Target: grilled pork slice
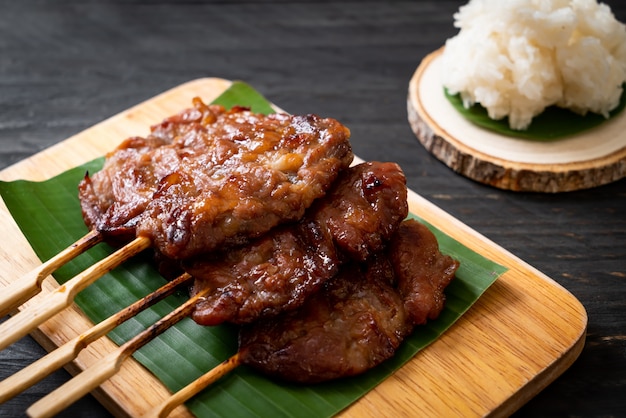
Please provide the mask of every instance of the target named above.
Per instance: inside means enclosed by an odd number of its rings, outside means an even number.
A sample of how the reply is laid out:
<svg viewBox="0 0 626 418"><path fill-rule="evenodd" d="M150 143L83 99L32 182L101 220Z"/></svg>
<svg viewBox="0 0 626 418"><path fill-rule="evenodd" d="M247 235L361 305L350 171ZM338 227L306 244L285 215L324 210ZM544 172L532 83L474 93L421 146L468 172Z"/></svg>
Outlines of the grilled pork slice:
<svg viewBox="0 0 626 418"><path fill-rule="evenodd" d="M194 107L172 117L153 127L147 138L130 138L108 155L102 170L83 179L78 188L85 224L102 232L107 240L123 242L139 235L148 237L159 252L172 259L183 259L228 245L239 245L266 232L278 224L299 219L314 200L324 195L341 171L349 166L353 158L349 139L350 131L336 120L313 115L295 116L285 114L259 115L239 106L227 111L220 106L207 106L199 99L194 99Z"/></svg>
<svg viewBox="0 0 626 418"><path fill-rule="evenodd" d="M325 283L321 290L313 295L299 308L275 318L268 318L242 327L240 334L240 357L242 362L268 375L281 379L303 383L315 383L360 374L393 356L402 342L424 318L434 319L440 314L445 298L444 292L460 263L432 248L437 239L426 227L414 220L403 222L388 251L375 254L364 263L351 262L342 266L338 275Z"/></svg>
<svg viewBox="0 0 626 418"><path fill-rule="evenodd" d="M215 325L222 322L247 323L265 316L272 316L301 305L308 296L317 291L324 282L334 276L342 263L348 260L364 261L369 255L382 250L408 212L405 176L399 166L394 163L368 162L343 171L327 195L315 202L300 221L278 227L246 246L207 254L184 263L184 269L194 277L193 294L206 287L213 289L212 293L197 304L192 318L201 325Z"/></svg>

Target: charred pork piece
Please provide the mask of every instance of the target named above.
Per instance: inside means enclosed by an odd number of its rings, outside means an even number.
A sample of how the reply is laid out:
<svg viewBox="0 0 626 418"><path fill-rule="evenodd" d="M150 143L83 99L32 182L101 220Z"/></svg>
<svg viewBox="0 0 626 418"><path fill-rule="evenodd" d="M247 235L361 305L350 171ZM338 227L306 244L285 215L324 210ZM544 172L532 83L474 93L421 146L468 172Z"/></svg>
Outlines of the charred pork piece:
<svg viewBox="0 0 626 418"><path fill-rule="evenodd" d="M424 225L414 220L406 220L402 225L390 243L389 256L396 273L398 291L403 297L405 308L411 317L413 323L417 325L424 324L430 319L435 319L444 308L445 300L444 290L453 279L459 266L459 262L446 255L441 255L435 235Z"/></svg>
<svg viewBox="0 0 626 418"><path fill-rule="evenodd" d="M222 322L247 323L264 316L272 316L301 305L308 296L317 291L324 282L336 274L340 264L350 259L364 261L369 255L382 250L408 212L406 182L403 172L396 163L369 162L360 164L343 171L327 195L315 202L299 222L280 226L245 246L196 258L184 264L184 269L195 278L192 294L208 287L214 291L197 304L192 318L201 325L214 325Z"/></svg>
<svg viewBox="0 0 626 418"><path fill-rule="evenodd" d="M266 232L278 224L299 219L314 200L324 195L341 171L349 166L353 158L347 128L334 119L313 116L293 116L285 114L259 115L239 106L227 111L217 106L207 106L199 99L194 99L194 107L153 127L148 138L130 138L108 156L103 169L91 177L86 176L78 188L85 224L102 232L108 240L128 240L137 235L148 237L157 250L172 259L183 259L228 245L239 245Z"/></svg>
<svg viewBox="0 0 626 418"><path fill-rule="evenodd" d="M146 137L132 137L125 140L114 150L107 154L103 168L91 176L87 174L79 185L79 197L84 221L89 228L97 230L104 234L106 239L123 243L136 237L135 229L139 218L152 198L162 178L179 169L181 162L179 152L181 147L172 143L177 139L187 135L192 136L205 126L216 122L218 118L226 112L222 106L206 105L199 99L194 99L194 107L166 119L158 125L152 126L150 134Z"/></svg>
<svg viewBox="0 0 626 418"><path fill-rule="evenodd" d="M443 292L454 276L459 262L432 249L432 243L437 241L427 228L415 221L404 221L387 254L382 252L369 258L367 262L345 264L335 278L326 282L320 291L312 296L299 308L275 318L269 318L241 327L239 353L242 362L266 374L280 379L302 383L314 383L359 374L392 357L403 340L414 330L416 318L435 318L441 311L445 297ZM418 300L425 305L414 312ZM420 237L416 242L406 237ZM427 259L427 267L421 265Z"/></svg>

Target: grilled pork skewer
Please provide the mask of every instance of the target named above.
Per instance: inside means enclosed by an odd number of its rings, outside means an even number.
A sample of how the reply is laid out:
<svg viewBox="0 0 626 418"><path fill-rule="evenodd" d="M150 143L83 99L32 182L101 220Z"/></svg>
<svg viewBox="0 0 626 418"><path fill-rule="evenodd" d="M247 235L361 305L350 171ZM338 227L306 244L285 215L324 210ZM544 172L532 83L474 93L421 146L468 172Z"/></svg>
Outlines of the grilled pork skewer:
<svg viewBox="0 0 626 418"><path fill-rule="evenodd" d="M86 348L91 343L105 335L116 327L139 313L170 295L183 284L190 282L191 276L184 273L155 291L115 314L104 320L80 335L66 343L30 365L0 382L0 404L5 402L58 369L76 358L82 349Z"/></svg>
<svg viewBox="0 0 626 418"><path fill-rule="evenodd" d="M111 268L142 250L152 246L169 258L181 259L225 245L240 243L266 232L277 224L300 218L314 200L324 195L341 171L349 166L353 158L349 138L349 130L334 119L314 116L293 116L285 114L259 115L240 107L227 111L221 106L208 106L196 97L193 107L167 119L154 127L147 138L130 138L108 155L103 169L91 177L87 175L79 185L79 194L83 216L88 227L102 235L102 240L118 244L135 238L111 258L88 269L58 289L42 304L28 308L0 326L0 350L14 342L71 303L75 295ZM23 300L22 291L16 299Z"/></svg>
<svg viewBox="0 0 626 418"><path fill-rule="evenodd" d="M28 307L0 326L0 350L12 343L70 304L76 294L112 268L143 250L152 247L159 253L171 259L181 260L225 246L242 244L265 233L279 224L298 220L315 200L324 195L341 171L349 166L353 158L347 128L331 118L322 119L314 115L298 116L279 114L265 116L251 113L247 109L236 107L228 111L218 106L207 106L199 99L194 99L194 107L155 126L147 138L130 138L108 156L103 169L92 176L86 175L79 187L81 206L87 226L98 233L104 241L119 244L132 240L118 251L72 279L51 294L44 303ZM103 363L93 375L79 376L80 394L99 384L101 378L115 372L115 368ZM207 294L208 290L199 292L167 322L155 324L159 333L191 311L196 300ZM72 395L57 394L55 404L69 402ZM126 358L135 348L124 345L119 358ZM146 335L135 341L139 347L148 341ZM117 364L123 360L107 357L109 363Z"/></svg>
<svg viewBox="0 0 626 418"><path fill-rule="evenodd" d="M102 236L98 231L92 230L69 247L19 279L13 282L8 286L2 289L0 293L0 317L5 316L22 304L40 292L43 280L62 266L98 243L102 241Z"/></svg>
<svg viewBox="0 0 626 418"><path fill-rule="evenodd" d="M349 259L363 261L371 254L382 250L407 214L405 178L400 167L393 163L370 162L360 164L343 171L326 196L317 200L300 222L274 229L260 240L282 243L287 241L276 237L294 233L297 237L294 241L301 241L306 251L320 252L317 239L309 243L306 238L320 235L325 237L325 247L332 248L331 253L341 252L343 256L333 255L337 266ZM291 246L279 245L273 248L271 254L282 260L292 259L298 266L287 269L288 281L293 285L297 280L298 300L290 304L302 304L306 297L318 289L327 278L320 276L319 282L310 290L303 290L308 285L298 276L289 275L289 272L315 270L310 262L300 265L303 260L296 254ZM204 285L196 288L193 293L202 292L207 295L196 307L202 305L216 293L231 293L231 287L223 288ZM263 257L256 241L242 248L239 252L251 255L253 259L258 260ZM285 296L288 300L294 298L288 289L275 288L277 279L274 273L270 274L267 270L264 274L273 285L271 295L278 291L287 292ZM237 265L237 272L246 276L245 270L258 272L259 267L248 263ZM280 308L274 304L269 308L275 315ZM323 256L324 265L330 264L329 257ZM256 293L268 293L271 289L267 289ZM312 233L310 229L312 224L317 225ZM238 281L236 277L228 276L234 282ZM337 270L333 268L329 271L334 275ZM264 261L270 264L275 263L270 259ZM280 295L274 295L272 301ZM239 255L235 255L235 259L239 259Z"/></svg>
<svg viewBox="0 0 626 418"><path fill-rule="evenodd" d="M414 221L404 221L389 245L389 253L383 256L375 255L364 265L353 263L341 271L340 275L324 285L323 289L309 298L301 308L278 317L260 321L243 327L240 334L240 349L237 357L230 360L230 370L241 362L272 376L304 383L317 382L360 373L392 356L402 340L412 331L414 326L436 317L443 308L444 290L454 276L459 263L439 253L436 239L424 226ZM186 303L142 333L28 409L30 416L44 417L56 414L115 374L125 359L156 336L192 312L197 302L208 295L212 290L207 288L196 294ZM355 336L360 345L355 351L355 341L344 341L348 335L351 340ZM228 371L218 369L211 374L218 377Z"/></svg>
<svg viewBox="0 0 626 418"><path fill-rule="evenodd" d="M222 106L206 105L197 97L193 102L194 106L153 126L149 136L129 138L108 155L103 168L91 176L87 175L79 185L79 196L84 219L89 228L99 230L107 241L127 242L137 236L148 236L156 250L171 259L184 259L228 245L238 245L265 233L278 224L300 219L312 202L325 194L340 172L349 166L353 158L348 129L336 120L312 115L303 116L283 114L260 115L238 106L226 111Z"/></svg>
<svg viewBox="0 0 626 418"><path fill-rule="evenodd" d="M381 363L393 355L401 343L417 326L436 318L443 310L445 298L444 290L453 279L459 263L448 256L440 254L435 236L423 225L413 220L403 223L391 242L387 251L370 257L366 263L353 263L343 267L337 276L325 284L322 290L311 297L298 309L279 316L242 326L239 337L239 352L173 395L148 413L145 417L165 417L178 406L240 365L245 364L275 378L307 384L359 374Z"/></svg>
<svg viewBox="0 0 626 418"><path fill-rule="evenodd" d="M345 258L363 260L371 253L380 250L407 213L405 177L400 167L393 163L368 162L344 170L326 196L319 199L300 222L277 228L250 245L217 256L217 260L223 258L224 262L192 262L188 271L202 283L194 288L211 287L214 291L200 305L193 318L205 326L227 320L231 322L249 322L263 315L276 314L285 309L293 309L334 274ZM134 254L123 252L137 246L137 252L145 248L151 243L143 237L131 242L131 247L123 247L119 256L113 256L113 263L110 268L100 269L100 263L66 283L41 304L28 308L0 326L0 349L5 347L20 338L71 303L76 294L112 268ZM260 282L255 274L260 274L267 279ZM258 265L251 264L250 252L254 254L253 258ZM305 254L299 258L294 255L294 251ZM265 295L265 299L255 300L259 295Z"/></svg>
<svg viewBox="0 0 626 418"><path fill-rule="evenodd" d="M267 234L269 242L285 243L284 239L276 239L277 235L282 237L286 234L294 233L298 237L294 241L302 241L307 251L319 252L317 237L313 242L307 242L306 237L322 235L326 238L326 247L332 248L332 253L340 251L342 260L337 259L335 263L340 264L349 259L364 261L368 255L382 250L407 214L405 178L400 167L393 163L370 162L357 165L344 171L328 194L316 202L309 213L298 223L282 227ZM327 278L323 275L311 290L303 290L309 285L298 276L289 275L290 272L298 271L315 270L309 261L300 266L301 258L290 245L278 245L270 253L282 260L293 259L297 266L288 269L286 273L290 284L294 284L298 290L297 301L291 304L300 304L304 302L305 297L316 291ZM287 292L286 299L294 298L289 289L284 289L276 285L278 278L275 272L265 271L264 275L273 288L256 292L276 294L268 299L279 298L278 291ZM204 284L193 291L207 295L196 305L196 309L216 293L232 293L230 287L224 289ZM242 253L249 254L255 261L263 258L255 242L241 249ZM237 271L244 275L258 272L259 267L251 263L237 264ZM274 315L278 312L279 307L272 304L269 308ZM324 256L323 261L325 265L330 263L329 257ZM314 232L310 232L311 224L315 224ZM334 275L337 271L333 268L329 271ZM270 264L274 263L271 259L264 261ZM237 277L228 276L235 282Z"/></svg>
<svg viewBox="0 0 626 418"><path fill-rule="evenodd" d="M198 303L192 317L201 324L214 325L220 322L251 323L262 317L275 316L287 310L294 310L322 286L326 280L337 273L339 266L351 259L363 262L372 254L382 250L407 214L405 177L400 167L393 163L370 162L357 165L344 171L326 195L315 202L298 223L277 228L246 246L212 254L210 259L192 260L184 264L194 276L194 293L208 287L215 291ZM240 356L236 355L179 391L147 416L165 416L192 396L240 364Z"/></svg>

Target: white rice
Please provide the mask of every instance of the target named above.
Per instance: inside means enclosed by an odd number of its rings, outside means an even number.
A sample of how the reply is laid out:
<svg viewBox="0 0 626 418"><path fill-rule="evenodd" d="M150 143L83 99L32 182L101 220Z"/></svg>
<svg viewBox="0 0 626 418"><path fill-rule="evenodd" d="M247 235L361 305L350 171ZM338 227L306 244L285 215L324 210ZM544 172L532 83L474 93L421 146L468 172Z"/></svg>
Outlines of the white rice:
<svg viewBox="0 0 626 418"><path fill-rule="evenodd" d="M491 118L500 119L508 116L511 129L526 130L534 117L551 105L563 107L584 115L587 111L607 116L618 105L626 77L626 26L616 20L609 7L591 0L471 0L454 15L456 27L460 28L459 33L446 42L443 57L443 85L453 94L460 93L466 108L478 102L486 108Z"/></svg>

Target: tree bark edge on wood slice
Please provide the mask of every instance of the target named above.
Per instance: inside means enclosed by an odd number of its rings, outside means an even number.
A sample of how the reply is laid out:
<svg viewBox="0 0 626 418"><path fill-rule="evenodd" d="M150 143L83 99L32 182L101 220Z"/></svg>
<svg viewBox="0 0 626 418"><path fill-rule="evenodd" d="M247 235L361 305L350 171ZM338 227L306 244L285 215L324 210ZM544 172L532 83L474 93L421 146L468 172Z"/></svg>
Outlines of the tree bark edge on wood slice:
<svg viewBox="0 0 626 418"><path fill-rule="evenodd" d="M584 161L575 161L553 164L538 164L506 160L474 149L457 136L452 136L446 129L431 118L425 104L418 96L419 83L425 70L441 53L442 48L424 58L410 81L407 102L408 120L412 130L422 145L434 156L454 171L475 181L502 189L523 192L537 192L552 193L572 191L591 188L610 183L626 177L626 144L620 149L610 152L603 156ZM443 96L443 85L440 92ZM624 114L619 115L626 118Z"/></svg>

